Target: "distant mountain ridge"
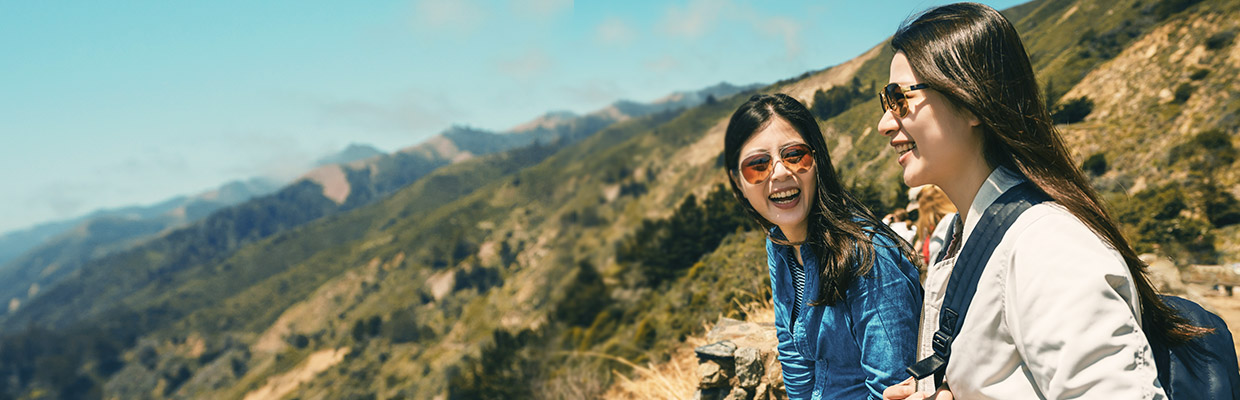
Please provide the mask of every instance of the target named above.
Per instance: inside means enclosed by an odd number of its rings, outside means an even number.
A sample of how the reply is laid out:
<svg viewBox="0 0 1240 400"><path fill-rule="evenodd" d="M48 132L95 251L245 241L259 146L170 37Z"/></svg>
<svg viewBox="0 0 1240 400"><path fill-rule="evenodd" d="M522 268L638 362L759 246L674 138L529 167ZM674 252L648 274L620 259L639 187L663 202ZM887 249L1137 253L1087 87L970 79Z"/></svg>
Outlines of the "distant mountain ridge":
<svg viewBox="0 0 1240 400"><path fill-rule="evenodd" d="M343 150L337 153L320 159L315 162L314 166L321 166L333 164L344 164L367 159L385 154L375 147L368 145L356 143L352 143Z"/></svg>
<svg viewBox="0 0 1240 400"><path fill-rule="evenodd" d="M713 94L723 95L740 87L722 83L706 89L681 93L676 101L657 101L655 106L634 108L620 114L608 109L580 116L567 112L552 112L501 134L462 126L454 126L420 144L387 155L369 146L353 144L338 154L319 160L322 165L276 193L225 209L188 205L181 213L196 220L218 210L204 221L205 225L180 234L183 241L187 234L203 244L192 249L194 253L223 256L245 244L323 217L366 205L412 183L437 168L476 157L542 142L571 143L619 121L674 109L682 109ZM0 321L19 309L34 296L45 292L59 279L69 275L92 259L132 245L142 238L164 231L168 226L143 220L133 221L106 219L91 225L92 229L82 229L80 235L49 243L0 270L0 288L0 296L9 306L0 310ZM178 211L170 200L159 205L162 212ZM165 263L181 263L190 259L173 258ZM231 194L227 187L212 193ZM186 266L167 265L161 268L182 268ZM300 209L291 213L280 210Z"/></svg>
<svg viewBox="0 0 1240 400"><path fill-rule="evenodd" d="M152 236L200 219L221 208L276 191L283 184L268 178L253 178L248 180L229 182L215 189L191 196L179 196L148 206L134 206L96 211L79 218L41 224L31 228L6 234L0 240L0 248L12 258L0 259L0 297L4 302L5 311L16 309L23 301L62 277L74 272L86 261L117 251L123 250Z"/></svg>
<svg viewBox="0 0 1240 400"><path fill-rule="evenodd" d="M14 254L10 259L0 258L0 301L0 316L15 310L24 302L60 279L73 273L90 260L127 249L152 237L200 220L220 209L277 191L287 183L271 178L258 177L245 180L232 181L214 189L190 196L179 196L147 206L132 206L95 211L85 216L64 221L44 223L28 229L9 233L0 237L0 254ZM319 163L346 163L366 159L383 153L370 146L353 144L340 152L321 159Z"/></svg>

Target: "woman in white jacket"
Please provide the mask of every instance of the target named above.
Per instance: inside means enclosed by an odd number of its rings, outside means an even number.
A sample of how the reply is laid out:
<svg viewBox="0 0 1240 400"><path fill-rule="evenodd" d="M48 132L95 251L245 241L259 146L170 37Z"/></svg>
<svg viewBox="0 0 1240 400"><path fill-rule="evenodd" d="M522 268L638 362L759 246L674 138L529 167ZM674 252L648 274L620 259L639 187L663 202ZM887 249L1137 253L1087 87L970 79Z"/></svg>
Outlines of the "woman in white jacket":
<svg viewBox="0 0 1240 400"><path fill-rule="evenodd" d="M890 82L879 96L885 111L877 127L881 133L889 137L908 185L938 184L961 212L946 258L928 268L919 343L919 358L928 356L947 282L960 248L968 239L982 212L1003 192L1027 180L1052 199L1026 210L1006 233L983 269L965 321L951 347L951 361L946 368L943 385L935 388L931 379L889 387L883 396L893 399L918 399L937 394L937 399L989 399L1082 398L1165 399L1145 331L1176 344L1200 334L1202 329L1189 325L1157 297L1143 265L1071 158L1044 105L1028 57L1012 24L997 11L982 4L962 3L933 8L900 28L890 41L895 53L890 65Z"/></svg>

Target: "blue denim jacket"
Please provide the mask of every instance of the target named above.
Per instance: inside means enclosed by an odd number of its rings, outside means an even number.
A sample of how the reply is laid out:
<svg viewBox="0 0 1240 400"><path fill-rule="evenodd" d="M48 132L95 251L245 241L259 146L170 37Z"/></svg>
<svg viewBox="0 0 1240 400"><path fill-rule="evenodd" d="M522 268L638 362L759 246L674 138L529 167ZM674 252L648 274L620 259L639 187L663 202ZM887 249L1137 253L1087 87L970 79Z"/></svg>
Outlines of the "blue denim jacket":
<svg viewBox="0 0 1240 400"><path fill-rule="evenodd" d="M792 246L777 245L767 238L768 262L773 294L779 358L789 399L881 399L883 390L908 378L905 369L915 361L918 328L923 292L919 282L917 268L902 256L892 240L882 235L872 235L875 246L875 263L867 275L855 279L846 290L846 298L832 306L807 306L819 297L820 266L809 246L801 246L802 258L805 262L805 287L803 303L793 325L789 326L796 294L789 267L796 261ZM777 238L784 237L777 227L770 233Z"/></svg>

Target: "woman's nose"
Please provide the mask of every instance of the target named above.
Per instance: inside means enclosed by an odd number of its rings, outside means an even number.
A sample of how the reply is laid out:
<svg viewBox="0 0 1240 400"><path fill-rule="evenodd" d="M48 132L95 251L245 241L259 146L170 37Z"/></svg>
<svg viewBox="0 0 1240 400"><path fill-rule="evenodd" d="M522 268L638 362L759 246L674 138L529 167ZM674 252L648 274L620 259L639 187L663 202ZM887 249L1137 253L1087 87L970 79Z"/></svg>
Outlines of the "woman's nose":
<svg viewBox="0 0 1240 400"><path fill-rule="evenodd" d="M890 110L884 110L884 112L880 118L877 128L879 133L889 137L895 135L898 131L900 127L898 122Z"/></svg>
<svg viewBox="0 0 1240 400"><path fill-rule="evenodd" d="M776 181L785 179L793 175L793 172L789 169L787 167L782 160L778 160L773 162L771 180Z"/></svg>

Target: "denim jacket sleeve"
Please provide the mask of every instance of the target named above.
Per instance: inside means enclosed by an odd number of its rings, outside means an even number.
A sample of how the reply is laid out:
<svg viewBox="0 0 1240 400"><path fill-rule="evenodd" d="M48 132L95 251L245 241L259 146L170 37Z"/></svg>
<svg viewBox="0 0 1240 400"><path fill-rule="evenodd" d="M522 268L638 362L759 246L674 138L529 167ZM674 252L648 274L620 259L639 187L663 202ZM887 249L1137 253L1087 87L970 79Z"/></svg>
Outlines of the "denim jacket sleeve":
<svg viewBox="0 0 1240 400"><path fill-rule="evenodd" d="M861 365L866 375L865 385L873 399L881 399L885 389L908 378L905 369L915 361L917 336L923 293L918 279L916 270L891 242L880 236L875 236L875 257L873 266L868 274L857 278L846 293L853 334L861 353Z"/></svg>
<svg viewBox="0 0 1240 400"><path fill-rule="evenodd" d="M782 302L774 300L776 333L778 341L777 349L786 391L790 399L809 398L814 387L815 365L814 360L804 358L796 349L793 341L792 328L790 324L791 308ZM772 242L768 238L767 243L768 264L772 288L772 297L777 296L786 274L781 272L781 264L778 258L778 253Z"/></svg>

